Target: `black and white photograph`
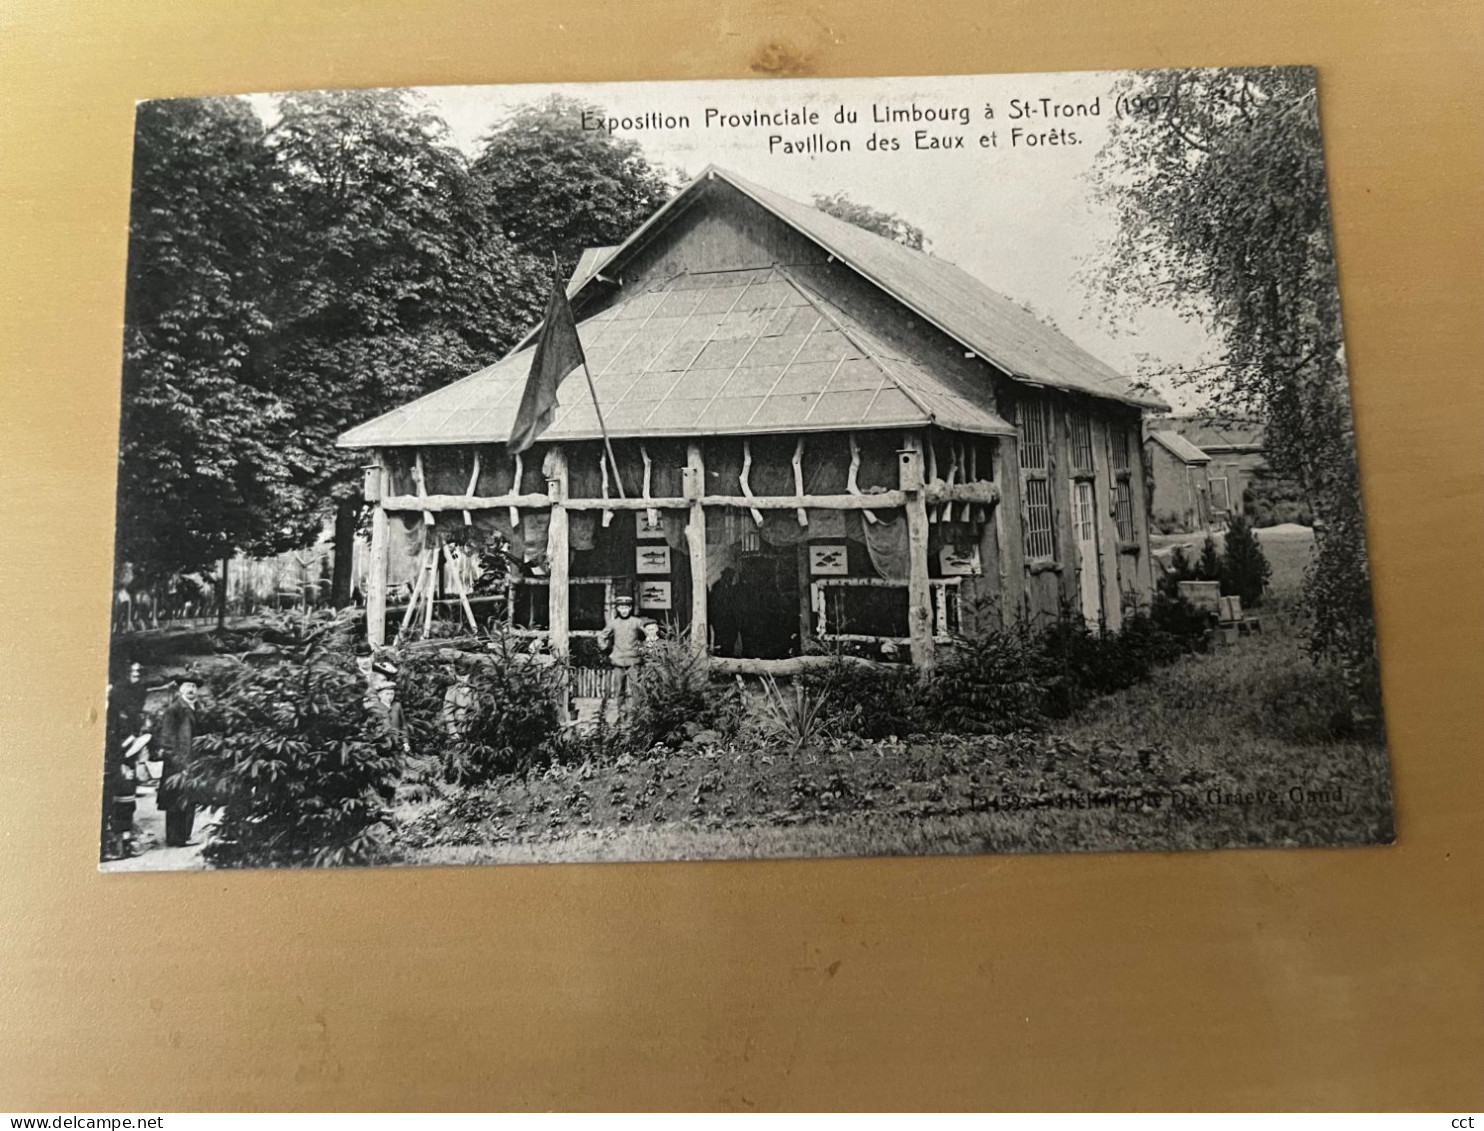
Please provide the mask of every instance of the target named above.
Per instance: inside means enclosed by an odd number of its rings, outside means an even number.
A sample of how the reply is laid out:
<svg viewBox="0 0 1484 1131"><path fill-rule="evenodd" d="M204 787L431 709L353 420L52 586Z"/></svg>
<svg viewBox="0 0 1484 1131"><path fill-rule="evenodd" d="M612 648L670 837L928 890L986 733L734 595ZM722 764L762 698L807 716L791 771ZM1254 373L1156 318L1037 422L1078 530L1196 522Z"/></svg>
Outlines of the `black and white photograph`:
<svg viewBox="0 0 1484 1131"><path fill-rule="evenodd" d="M436 865L1381 845L1395 838L1371 587L1314 69L1254 68L1023 75L357 89L156 100L137 104L125 305L107 734L101 757L101 868L107 872L369 865Z"/></svg>

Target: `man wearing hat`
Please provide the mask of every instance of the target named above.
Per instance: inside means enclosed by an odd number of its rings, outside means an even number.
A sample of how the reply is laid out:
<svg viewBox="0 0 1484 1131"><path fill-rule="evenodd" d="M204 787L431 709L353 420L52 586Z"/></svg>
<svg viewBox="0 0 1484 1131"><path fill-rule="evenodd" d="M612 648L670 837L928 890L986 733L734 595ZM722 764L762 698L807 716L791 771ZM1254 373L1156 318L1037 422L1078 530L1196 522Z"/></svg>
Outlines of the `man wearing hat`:
<svg viewBox="0 0 1484 1131"><path fill-rule="evenodd" d="M197 807L176 777L190 769L193 755L193 742L200 677L188 670L178 678L175 691L161 718L160 743L163 765L156 803L166 816L166 846L178 847L190 844Z"/></svg>
<svg viewBox="0 0 1484 1131"><path fill-rule="evenodd" d="M637 689L633 681L643 657L646 641L645 624L643 620L633 615L633 598L624 594L615 597L615 613L599 635L599 647L608 654L610 663L615 670L620 718L629 716Z"/></svg>

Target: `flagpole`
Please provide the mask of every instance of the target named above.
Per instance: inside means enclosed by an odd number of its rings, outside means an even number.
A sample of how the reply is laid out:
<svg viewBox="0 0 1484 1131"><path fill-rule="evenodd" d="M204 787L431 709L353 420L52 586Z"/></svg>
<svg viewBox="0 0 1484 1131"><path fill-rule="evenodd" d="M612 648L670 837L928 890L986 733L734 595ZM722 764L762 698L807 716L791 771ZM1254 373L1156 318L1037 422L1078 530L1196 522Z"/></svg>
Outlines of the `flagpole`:
<svg viewBox="0 0 1484 1131"><path fill-rule="evenodd" d="M619 499L626 498L619 468L613 450L597 395L594 381L589 368L579 334L577 340L579 354L603 440L608 460L613 471ZM553 261L556 272L556 285L561 286L560 264L554 251Z"/></svg>

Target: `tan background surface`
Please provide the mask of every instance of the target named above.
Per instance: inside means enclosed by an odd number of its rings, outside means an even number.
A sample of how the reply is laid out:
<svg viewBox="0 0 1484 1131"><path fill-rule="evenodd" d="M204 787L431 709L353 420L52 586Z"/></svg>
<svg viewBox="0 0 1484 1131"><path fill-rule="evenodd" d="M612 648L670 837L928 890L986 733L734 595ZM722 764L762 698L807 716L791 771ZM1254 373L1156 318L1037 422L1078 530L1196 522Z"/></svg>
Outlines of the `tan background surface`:
<svg viewBox="0 0 1484 1131"><path fill-rule="evenodd" d="M1478 1111L1484 1104L1484 586L1484 383L1481 379L1484 7L1474 3L1095 3L1090 1L895 3L334 2L7 2L0 6L0 628L0 1109L129 1111L301 1107L1415 1107ZM1382 633L1401 838L1396 848L1367 850L100 877L94 870L132 101L139 97L271 89L448 82L1021 71L1309 61L1319 68Z"/></svg>

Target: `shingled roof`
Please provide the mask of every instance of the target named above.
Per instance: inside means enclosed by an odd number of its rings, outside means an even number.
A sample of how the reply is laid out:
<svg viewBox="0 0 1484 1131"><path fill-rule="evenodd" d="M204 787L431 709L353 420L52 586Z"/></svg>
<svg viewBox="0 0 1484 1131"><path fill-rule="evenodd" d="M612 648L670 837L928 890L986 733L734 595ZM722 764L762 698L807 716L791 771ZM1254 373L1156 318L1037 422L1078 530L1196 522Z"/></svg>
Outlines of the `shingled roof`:
<svg viewBox="0 0 1484 1131"><path fill-rule="evenodd" d="M1140 388L1036 316L944 258L918 251L757 185L727 171L713 168L707 172L723 179L823 247L924 318L1014 378L1041 385L1108 398L1144 408L1167 410L1168 406L1153 392Z"/></svg>
<svg viewBox="0 0 1484 1131"><path fill-rule="evenodd" d="M985 434L1015 433L992 409L988 388L983 404L955 391L778 268L682 275L614 305L578 324L612 436L800 431L932 425ZM710 166L618 247L587 250L566 288L573 299L693 200L706 182L718 178L807 237L909 309L1016 380L1162 411L1169 407L1020 306L946 260L907 247ZM500 442L508 437L530 364L534 330L500 362L342 434L339 447ZM561 385L557 418L543 439L594 439L599 433L584 382L574 378ZM802 336L810 339L796 356L777 355L787 347L764 339ZM691 309L683 294L713 292ZM684 347L694 341L706 345L691 357ZM809 329L783 318L813 319Z"/></svg>
<svg viewBox="0 0 1484 1131"><path fill-rule="evenodd" d="M989 408L948 389L913 361L878 339L859 323L777 267L753 270L683 274L636 294L578 324L609 434L616 437L771 433L938 425L975 434L1013 435L1014 429ZM353 448L494 442L509 437L530 368L533 348L529 346L476 373L344 433L338 445ZM601 433L585 381L575 374L558 387L558 412L543 438L555 441L595 438Z"/></svg>
<svg viewBox="0 0 1484 1131"><path fill-rule="evenodd" d="M1154 431L1149 434L1148 439L1159 444L1177 458L1188 464L1206 464L1211 462L1211 456L1174 431Z"/></svg>

